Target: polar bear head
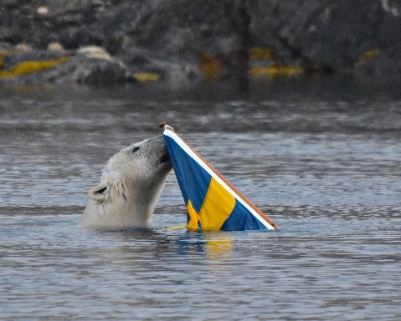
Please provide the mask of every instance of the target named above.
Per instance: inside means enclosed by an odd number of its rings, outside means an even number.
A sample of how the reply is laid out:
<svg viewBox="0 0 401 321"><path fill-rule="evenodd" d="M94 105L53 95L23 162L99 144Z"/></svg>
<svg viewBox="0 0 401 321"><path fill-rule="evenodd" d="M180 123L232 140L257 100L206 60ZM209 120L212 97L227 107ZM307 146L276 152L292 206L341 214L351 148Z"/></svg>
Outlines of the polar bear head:
<svg viewBox="0 0 401 321"><path fill-rule="evenodd" d="M90 199L85 209L80 222L83 226L114 229L138 227L143 228L148 227L157 199L164 185L167 175L172 168L170 160L165 144L163 136L159 136L132 145L123 149L111 157L104 168L100 183L90 189L88 195Z"/></svg>

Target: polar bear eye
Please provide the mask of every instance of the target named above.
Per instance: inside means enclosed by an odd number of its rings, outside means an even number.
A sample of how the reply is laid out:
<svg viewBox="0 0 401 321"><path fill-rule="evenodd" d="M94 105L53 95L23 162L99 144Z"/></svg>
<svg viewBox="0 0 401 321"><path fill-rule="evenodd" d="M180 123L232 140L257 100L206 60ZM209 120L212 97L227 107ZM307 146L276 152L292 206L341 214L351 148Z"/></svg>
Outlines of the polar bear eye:
<svg viewBox="0 0 401 321"><path fill-rule="evenodd" d="M132 151L132 153L134 153L140 149L139 147L134 147Z"/></svg>

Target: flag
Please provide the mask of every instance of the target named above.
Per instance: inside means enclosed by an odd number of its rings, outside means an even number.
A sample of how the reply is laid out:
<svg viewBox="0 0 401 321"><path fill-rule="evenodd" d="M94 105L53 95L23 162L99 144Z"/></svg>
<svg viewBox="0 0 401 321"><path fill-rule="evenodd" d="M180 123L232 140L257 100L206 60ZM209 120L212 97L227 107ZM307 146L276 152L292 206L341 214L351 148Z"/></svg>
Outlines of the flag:
<svg viewBox="0 0 401 321"><path fill-rule="evenodd" d="M194 150L183 140L178 136L170 126L164 124L164 135L166 146L170 156L172 163L187 209L187 228L190 230L218 230L231 231L265 229L279 229L276 225L253 204L247 199L199 154Z"/></svg>

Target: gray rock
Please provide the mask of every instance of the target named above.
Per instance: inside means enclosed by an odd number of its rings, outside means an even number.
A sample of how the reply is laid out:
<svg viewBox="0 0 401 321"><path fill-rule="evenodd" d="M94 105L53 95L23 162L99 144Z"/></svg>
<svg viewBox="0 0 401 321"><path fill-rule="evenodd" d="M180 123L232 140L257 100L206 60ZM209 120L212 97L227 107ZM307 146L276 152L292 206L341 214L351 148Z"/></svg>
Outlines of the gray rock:
<svg viewBox="0 0 401 321"><path fill-rule="evenodd" d="M398 15L399 5L392 1L380 0L338 0L334 1L328 0L312 0L308 1L296 0L289 2L274 0L257 0L251 8L253 20L252 33L261 45L275 48L286 61L290 63L300 59L303 64L315 64L334 71L352 69L357 62L359 57L367 51L375 49L395 63L400 59L390 52L399 52L401 44L401 20Z"/></svg>
<svg viewBox="0 0 401 321"><path fill-rule="evenodd" d="M48 68L44 70L25 74L20 76L0 77L0 85L27 85L36 86L48 84L58 84L75 83L93 86L110 86L118 84L126 83L129 77L129 73L126 67L118 61L99 58L90 57L83 55L69 55L67 61L60 63L53 67ZM8 65L10 71L15 66L23 62L38 61L45 61L49 58L53 59L56 54L60 57L67 57L59 53L53 53L45 51L36 51L17 54L14 56L7 57L8 63L13 62L12 66ZM27 58L22 61L21 58Z"/></svg>
<svg viewBox="0 0 401 321"><path fill-rule="evenodd" d="M25 61L46 61L56 59L69 54L65 52L54 51L32 50L24 52L18 52L9 55L5 55L3 59L3 69L8 70L14 66L19 64Z"/></svg>
<svg viewBox="0 0 401 321"><path fill-rule="evenodd" d="M26 0L5 0L0 3L0 48L9 48L19 43L25 43L36 49L44 50L52 42L60 42L68 51L74 51L83 46L95 45L103 47L113 56L115 61L122 61L129 75L137 71L156 72L167 82L179 79L178 83L192 82L202 78L197 66L198 53L206 51L216 56L235 57L228 65L237 64L246 57L246 52L252 47L268 47L275 53L276 63L302 66L323 71L347 72L351 71L376 77L385 77L389 74L400 76L401 48L401 4L395 0L295 0L291 1L273 0L147 0L44 0L37 2ZM89 65L86 73L70 67L81 76L74 76L73 79L91 79L89 70L99 70L100 74L108 74L111 79L121 79L118 64L101 63L99 68L93 66L93 62L84 60ZM374 50L378 52L377 56L361 60L365 53ZM116 65L116 75L110 75L108 69Z"/></svg>

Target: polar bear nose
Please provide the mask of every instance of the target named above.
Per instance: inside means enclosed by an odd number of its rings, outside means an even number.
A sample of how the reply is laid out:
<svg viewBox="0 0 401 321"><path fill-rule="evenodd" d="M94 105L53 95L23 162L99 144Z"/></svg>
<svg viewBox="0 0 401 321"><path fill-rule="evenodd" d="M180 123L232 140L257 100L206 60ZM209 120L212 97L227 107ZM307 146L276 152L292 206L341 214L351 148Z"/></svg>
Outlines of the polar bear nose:
<svg viewBox="0 0 401 321"><path fill-rule="evenodd" d="M159 162L162 164L165 163L170 162L170 158L168 153L167 152L165 153L159 158Z"/></svg>

